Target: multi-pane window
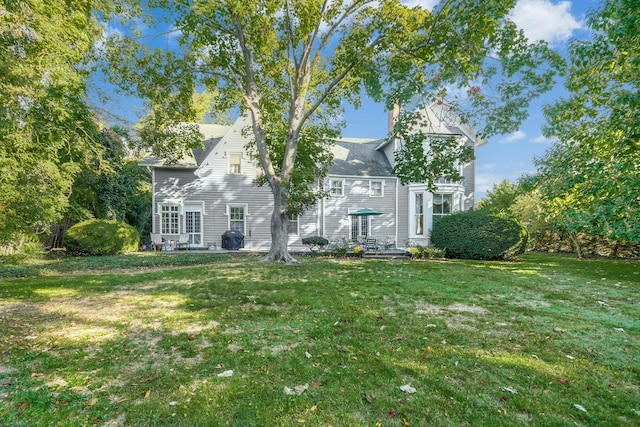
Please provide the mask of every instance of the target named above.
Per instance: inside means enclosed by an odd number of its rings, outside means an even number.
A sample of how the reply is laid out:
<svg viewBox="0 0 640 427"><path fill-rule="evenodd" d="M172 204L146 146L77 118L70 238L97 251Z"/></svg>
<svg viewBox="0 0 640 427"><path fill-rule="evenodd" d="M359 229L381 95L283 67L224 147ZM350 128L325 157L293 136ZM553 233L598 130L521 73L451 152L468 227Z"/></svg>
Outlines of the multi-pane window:
<svg viewBox="0 0 640 427"><path fill-rule="evenodd" d="M190 235L190 244L199 245L201 244L201 220L202 216L200 211L193 211L189 210L185 212L185 232Z"/></svg>
<svg viewBox="0 0 640 427"><path fill-rule="evenodd" d="M373 197L383 197L383 181L379 180L373 180L371 181L370 182L370 196Z"/></svg>
<svg viewBox="0 0 640 427"><path fill-rule="evenodd" d="M161 234L179 234L179 205L161 205Z"/></svg>
<svg viewBox="0 0 640 427"><path fill-rule="evenodd" d="M452 214L453 194L442 194L438 193L433 195L433 216L438 217Z"/></svg>
<svg viewBox="0 0 640 427"><path fill-rule="evenodd" d="M331 180L330 183L330 192L331 196L342 196L344 195L343 180Z"/></svg>
<svg viewBox="0 0 640 427"><path fill-rule="evenodd" d="M420 192L415 194L415 227L414 231L416 235L424 235L424 193Z"/></svg>
<svg viewBox="0 0 640 427"><path fill-rule="evenodd" d="M299 217L296 215L289 217L288 232L290 234L298 234L298 231Z"/></svg>
<svg viewBox="0 0 640 427"><path fill-rule="evenodd" d="M245 233L245 210L244 206L230 206L229 209L229 231L237 231Z"/></svg>
<svg viewBox="0 0 640 427"><path fill-rule="evenodd" d="M229 156L229 172L235 174L240 174L241 172L241 157L242 157L240 153L231 153Z"/></svg>
<svg viewBox="0 0 640 427"><path fill-rule="evenodd" d="M367 236L369 228L369 216L351 216L351 241L358 241L358 236Z"/></svg>

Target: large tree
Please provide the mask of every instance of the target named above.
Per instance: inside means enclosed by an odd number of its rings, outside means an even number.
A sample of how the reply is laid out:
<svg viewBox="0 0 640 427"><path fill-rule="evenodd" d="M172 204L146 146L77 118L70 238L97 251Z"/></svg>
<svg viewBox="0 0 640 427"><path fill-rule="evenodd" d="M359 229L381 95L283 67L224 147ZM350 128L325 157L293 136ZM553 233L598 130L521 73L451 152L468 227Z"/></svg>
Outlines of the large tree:
<svg viewBox="0 0 640 427"><path fill-rule="evenodd" d="M0 245L15 241L17 235L47 229L48 224L60 219L68 206L73 183L83 164L95 154L92 142L97 134L97 129L86 100L87 58L103 31L97 16L98 9L105 11L117 3L97 0L80 2L52 0L1 0L0 8Z"/></svg>
<svg viewBox="0 0 640 427"><path fill-rule="evenodd" d="M158 136L166 136L170 142L164 153L175 157L177 129L185 149L197 142L189 130L177 125L193 118L192 93L206 88L219 95L212 103L213 112L236 108L251 118L252 145L274 197L274 208L271 220L272 244L267 260L293 262L287 250L287 226L290 215L297 213L315 199L314 182L322 178L330 159L331 140L339 134L344 102L359 106L365 94L390 108L395 104L404 105L419 94L426 103L447 103L451 112L469 123L475 116L485 135L513 131L525 116L530 99L553 85L552 77L559 60L542 44L531 45L506 17L517 0L488 0L483 2L458 0L443 1L432 11L404 6L399 0L238 0L177 2L160 0L130 0L138 14L111 36L105 52L113 83L148 101L151 113L145 123L156 128L152 142L157 152L163 152ZM411 142L403 154L409 158L398 173L404 180L420 180L431 184L438 175L455 175L453 159L469 159L469 152L450 139L438 140L440 154L430 150L413 136L420 117L409 113L401 115L396 135ZM462 98L451 100L450 93L463 93Z"/></svg>
<svg viewBox="0 0 640 427"><path fill-rule="evenodd" d="M574 236L581 232L607 239L629 243L640 243L640 31L640 4L634 0L608 0L589 14L588 26L592 31L591 40L575 40L569 48L570 66L566 86L571 96L545 108L548 124L545 130L547 135L557 138L557 142L538 162L540 193L547 202L550 219Z"/></svg>

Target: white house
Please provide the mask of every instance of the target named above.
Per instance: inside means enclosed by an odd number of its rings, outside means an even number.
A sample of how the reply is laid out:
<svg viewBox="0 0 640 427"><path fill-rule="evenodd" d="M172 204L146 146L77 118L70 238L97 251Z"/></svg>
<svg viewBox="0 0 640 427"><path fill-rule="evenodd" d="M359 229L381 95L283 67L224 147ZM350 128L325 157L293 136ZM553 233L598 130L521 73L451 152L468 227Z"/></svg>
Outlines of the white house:
<svg viewBox="0 0 640 427"><path fill-rule="evenodd" d="M460 183L439 179L436 193L430 193L422 182L403 186L393 172L394 152L403 144L400 140L341 138L333 145L334 162L329 168L324 184L331 195L321 200L299 217L292 219L289 230L289 247L293 250L303 249L302 238L317 235L324 236L330 240L343 239L351 240L363 235L380 237L401 247L406 247L409 241L424 245L428 244L434 217L472 208L474 204L474 161L461 166L464 178ZM151 168L153 189L153 231L168 240L177 240L180 234L188 234L191 248L221 247L223 233L229 230L244 233L244 249L267 251L271 245L270 220L273 207L273 199L269 187L258 187L253 183L261 170L245 152L247 137L242 133L250 123L248 117L240 117L232 126L200 125L205 138L205 149L193 151L192 156L175 164L167 165L159 158L145 158L139 165ZM450 124L442 116L442 108L435 104L425 109L431 123L429 131L439 135L454 135L461 143L476 147L484 143L469 127L459 124ZM382 214L373 216L355 216L349 214L366 207Z"/></svg>

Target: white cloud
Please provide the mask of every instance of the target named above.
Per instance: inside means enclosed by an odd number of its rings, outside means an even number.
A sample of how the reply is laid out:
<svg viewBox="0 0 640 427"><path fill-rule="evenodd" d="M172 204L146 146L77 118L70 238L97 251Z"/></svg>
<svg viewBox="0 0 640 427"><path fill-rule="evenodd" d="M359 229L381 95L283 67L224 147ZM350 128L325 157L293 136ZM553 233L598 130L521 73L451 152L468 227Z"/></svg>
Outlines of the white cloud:
<svg viewBox="0 0 640 427"><path fill-rule="evenodd" d="M420 6L422 9L432 11L433 9L439 2L438 0L402 0L401 3L410 8L417 7L415 6Z"/></svg>
<svg viewBox="0 0 640 427"><path fill-rule="evenodd" d="M476 170L475 183L475 202L477 203L486 196L488 190L492 190L494 184L498 184L505 180L509 182L514 182L518 179L519 175L514 173L495 171L495 164L484 164L478 166Z"/></svg>
<svg viewBox="0 0 640 427"><path fill-rule="evenodd" d="M530 142L536 144L550 144L554 142L556 140L553 138L548 138L543 135L540 135L536 137L531 139L530 138Z"/></svg>
<svg viewBox="0 0 640 427"><path fill-rule="evenodd" d="M562 1L555 3L550 0L519 0L512 12L510 17L519 27L524 30L526 36L532 41L544 40L552 44L562 43L568 40L571 36L574 30L581 28L582 26L570 12L571 5L571 1Z"/></svg>
<svg viewBox="0 0 640 427"><path fill-rule="evenodd" d="M518 130L510 134L505 138L504 139L499 141L501 143L509 143L517 141L526 138L526 133L520 130Z"/></svg>

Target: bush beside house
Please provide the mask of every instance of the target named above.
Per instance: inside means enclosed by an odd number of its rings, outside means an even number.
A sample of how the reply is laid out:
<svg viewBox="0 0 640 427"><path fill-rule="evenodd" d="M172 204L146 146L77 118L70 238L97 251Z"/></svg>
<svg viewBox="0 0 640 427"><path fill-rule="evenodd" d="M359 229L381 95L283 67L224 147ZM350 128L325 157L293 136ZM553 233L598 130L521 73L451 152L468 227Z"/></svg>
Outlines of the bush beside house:
<svg viewBox="0 0 640 427"><path fill-rule="evenodd" d="M68 253L74 255L113 255L137 251L139 246L140 238L139 232L133 227L124 223L112 220L102 220L94 219L81 222L71 227L66 233L64 239L65 246Z"/></svg>
<svg viewBox="0 0 640 427"><path fill-rule="evenodd" d="M434 223L431 239L434 246L445 250L445 257L452 258L487 260L507 260L512 259L525 252L528 241L528 235L525 229L515 221L476 211L469 211L438 218Z"/></svg>

